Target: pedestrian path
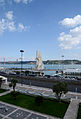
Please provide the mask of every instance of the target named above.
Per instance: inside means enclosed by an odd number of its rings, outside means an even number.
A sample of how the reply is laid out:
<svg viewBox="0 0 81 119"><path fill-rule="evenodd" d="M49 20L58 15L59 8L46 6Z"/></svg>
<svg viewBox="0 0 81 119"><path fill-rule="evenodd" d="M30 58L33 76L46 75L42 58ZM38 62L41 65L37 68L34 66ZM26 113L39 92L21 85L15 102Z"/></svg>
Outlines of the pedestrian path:
<svg viewBox="0 0 81 119"><path fill-rule="evenodd" d="M80 100L76 99L71 99L71 101L67 110L63 119L76 119L77 117L78 110L79 106Z"/></svg>
<svg viewBox="0 0 81 119"><path fill-rule="evenodd" d="M45 97L56 98L55 93L53 93L53 90L49 88L40 87L36 86L25 85L25 84L22 85L18 83L17 82L16 91L26 94L30 94L44 96ZM81 101L81 93L73 92L69 92L64 95L62 95L61 99L66 99L70 100L71 98L76 99L80 99ZM8 81L8 84L4 84L3 87L3 88L8 89L10 89L9 85L8 87L9 83ZM5 93L4 92L4 94L5 94Z"/></svg>
<svg viewBox="0 0 81 119"><path fill-rule="evenodd" d="M2 93L0 93L0 97L1 96L5 95L11 92L13 90L10 90Z"/></svg>

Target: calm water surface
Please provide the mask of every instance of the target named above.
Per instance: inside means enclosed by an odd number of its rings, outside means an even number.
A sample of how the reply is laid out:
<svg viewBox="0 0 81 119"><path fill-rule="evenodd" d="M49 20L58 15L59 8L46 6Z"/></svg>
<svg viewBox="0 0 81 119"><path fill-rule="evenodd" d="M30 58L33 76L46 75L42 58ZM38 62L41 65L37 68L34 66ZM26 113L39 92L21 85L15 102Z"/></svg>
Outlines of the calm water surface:
<svg viewBox="0 0 81 119"><path fill-rule="evenodd" d="M77 65L73 64L69 65L57 65L54 64L50 65L44 65L44 68L49 69L61 69L74 68L81 69L81 65ZM1 67L8 68L20 68L22 66L19 64L0 64ZM36 66L33 64L23 64L23 68L34 68ZM44 73L48 75L52 75L55 74L55 71L45 71Z"/></svg>

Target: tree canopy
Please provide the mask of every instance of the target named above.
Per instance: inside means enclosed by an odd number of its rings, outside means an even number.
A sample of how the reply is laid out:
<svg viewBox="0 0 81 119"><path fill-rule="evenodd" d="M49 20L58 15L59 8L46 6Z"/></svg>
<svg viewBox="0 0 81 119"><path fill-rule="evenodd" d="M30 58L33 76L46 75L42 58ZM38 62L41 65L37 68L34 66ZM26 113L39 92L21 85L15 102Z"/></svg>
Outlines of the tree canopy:
<svg viewBox="0 0 81 119"><path fill-rule="evenodd" d="M53 92L55 92L58 99L59 101L60 99L62 94L64 94L68 92L67 83L63 82L60 82L54 85L53 86Z"/></svg>
<svg viewBox="0 0 81 119"><path fill-rule="evenodd" d="M9 87L13 87L13 91L15 91L16 84L18 81L17 80L12 78L11 80L11 84L10 82Z"/></svg>

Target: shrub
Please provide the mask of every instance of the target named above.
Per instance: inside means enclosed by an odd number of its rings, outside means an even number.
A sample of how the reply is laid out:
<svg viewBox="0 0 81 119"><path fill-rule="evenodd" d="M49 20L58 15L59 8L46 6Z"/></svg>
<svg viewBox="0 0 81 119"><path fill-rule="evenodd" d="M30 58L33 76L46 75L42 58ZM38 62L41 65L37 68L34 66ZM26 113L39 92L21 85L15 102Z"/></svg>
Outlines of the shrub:
<svg viewBox="0 0 81 119"><path fill-rule="evenodd" d="M42 96L38 96L36 97L35 98L35 102L39 107L40 105L43 101L43 97Z"/></svg>
<svg viewBox="0 0 81 119"><path fill-rule="evenodd" d="M11 94L16 101L18 95L20 94L17 92L12 91Z"/></svg>

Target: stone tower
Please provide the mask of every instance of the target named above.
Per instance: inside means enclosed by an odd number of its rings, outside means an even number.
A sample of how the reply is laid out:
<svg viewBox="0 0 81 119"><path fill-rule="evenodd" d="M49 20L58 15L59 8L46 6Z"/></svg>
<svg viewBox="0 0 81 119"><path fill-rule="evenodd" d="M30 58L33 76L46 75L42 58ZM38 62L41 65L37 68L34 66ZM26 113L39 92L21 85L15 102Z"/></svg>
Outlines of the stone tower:
<svg viewBox="0 0 81 119"><path fill-rule="evenodd" d="M44 65L42 60L41 53L38 51L36 51L36 68L37 70L41 70L44 69Z"/></svg>

